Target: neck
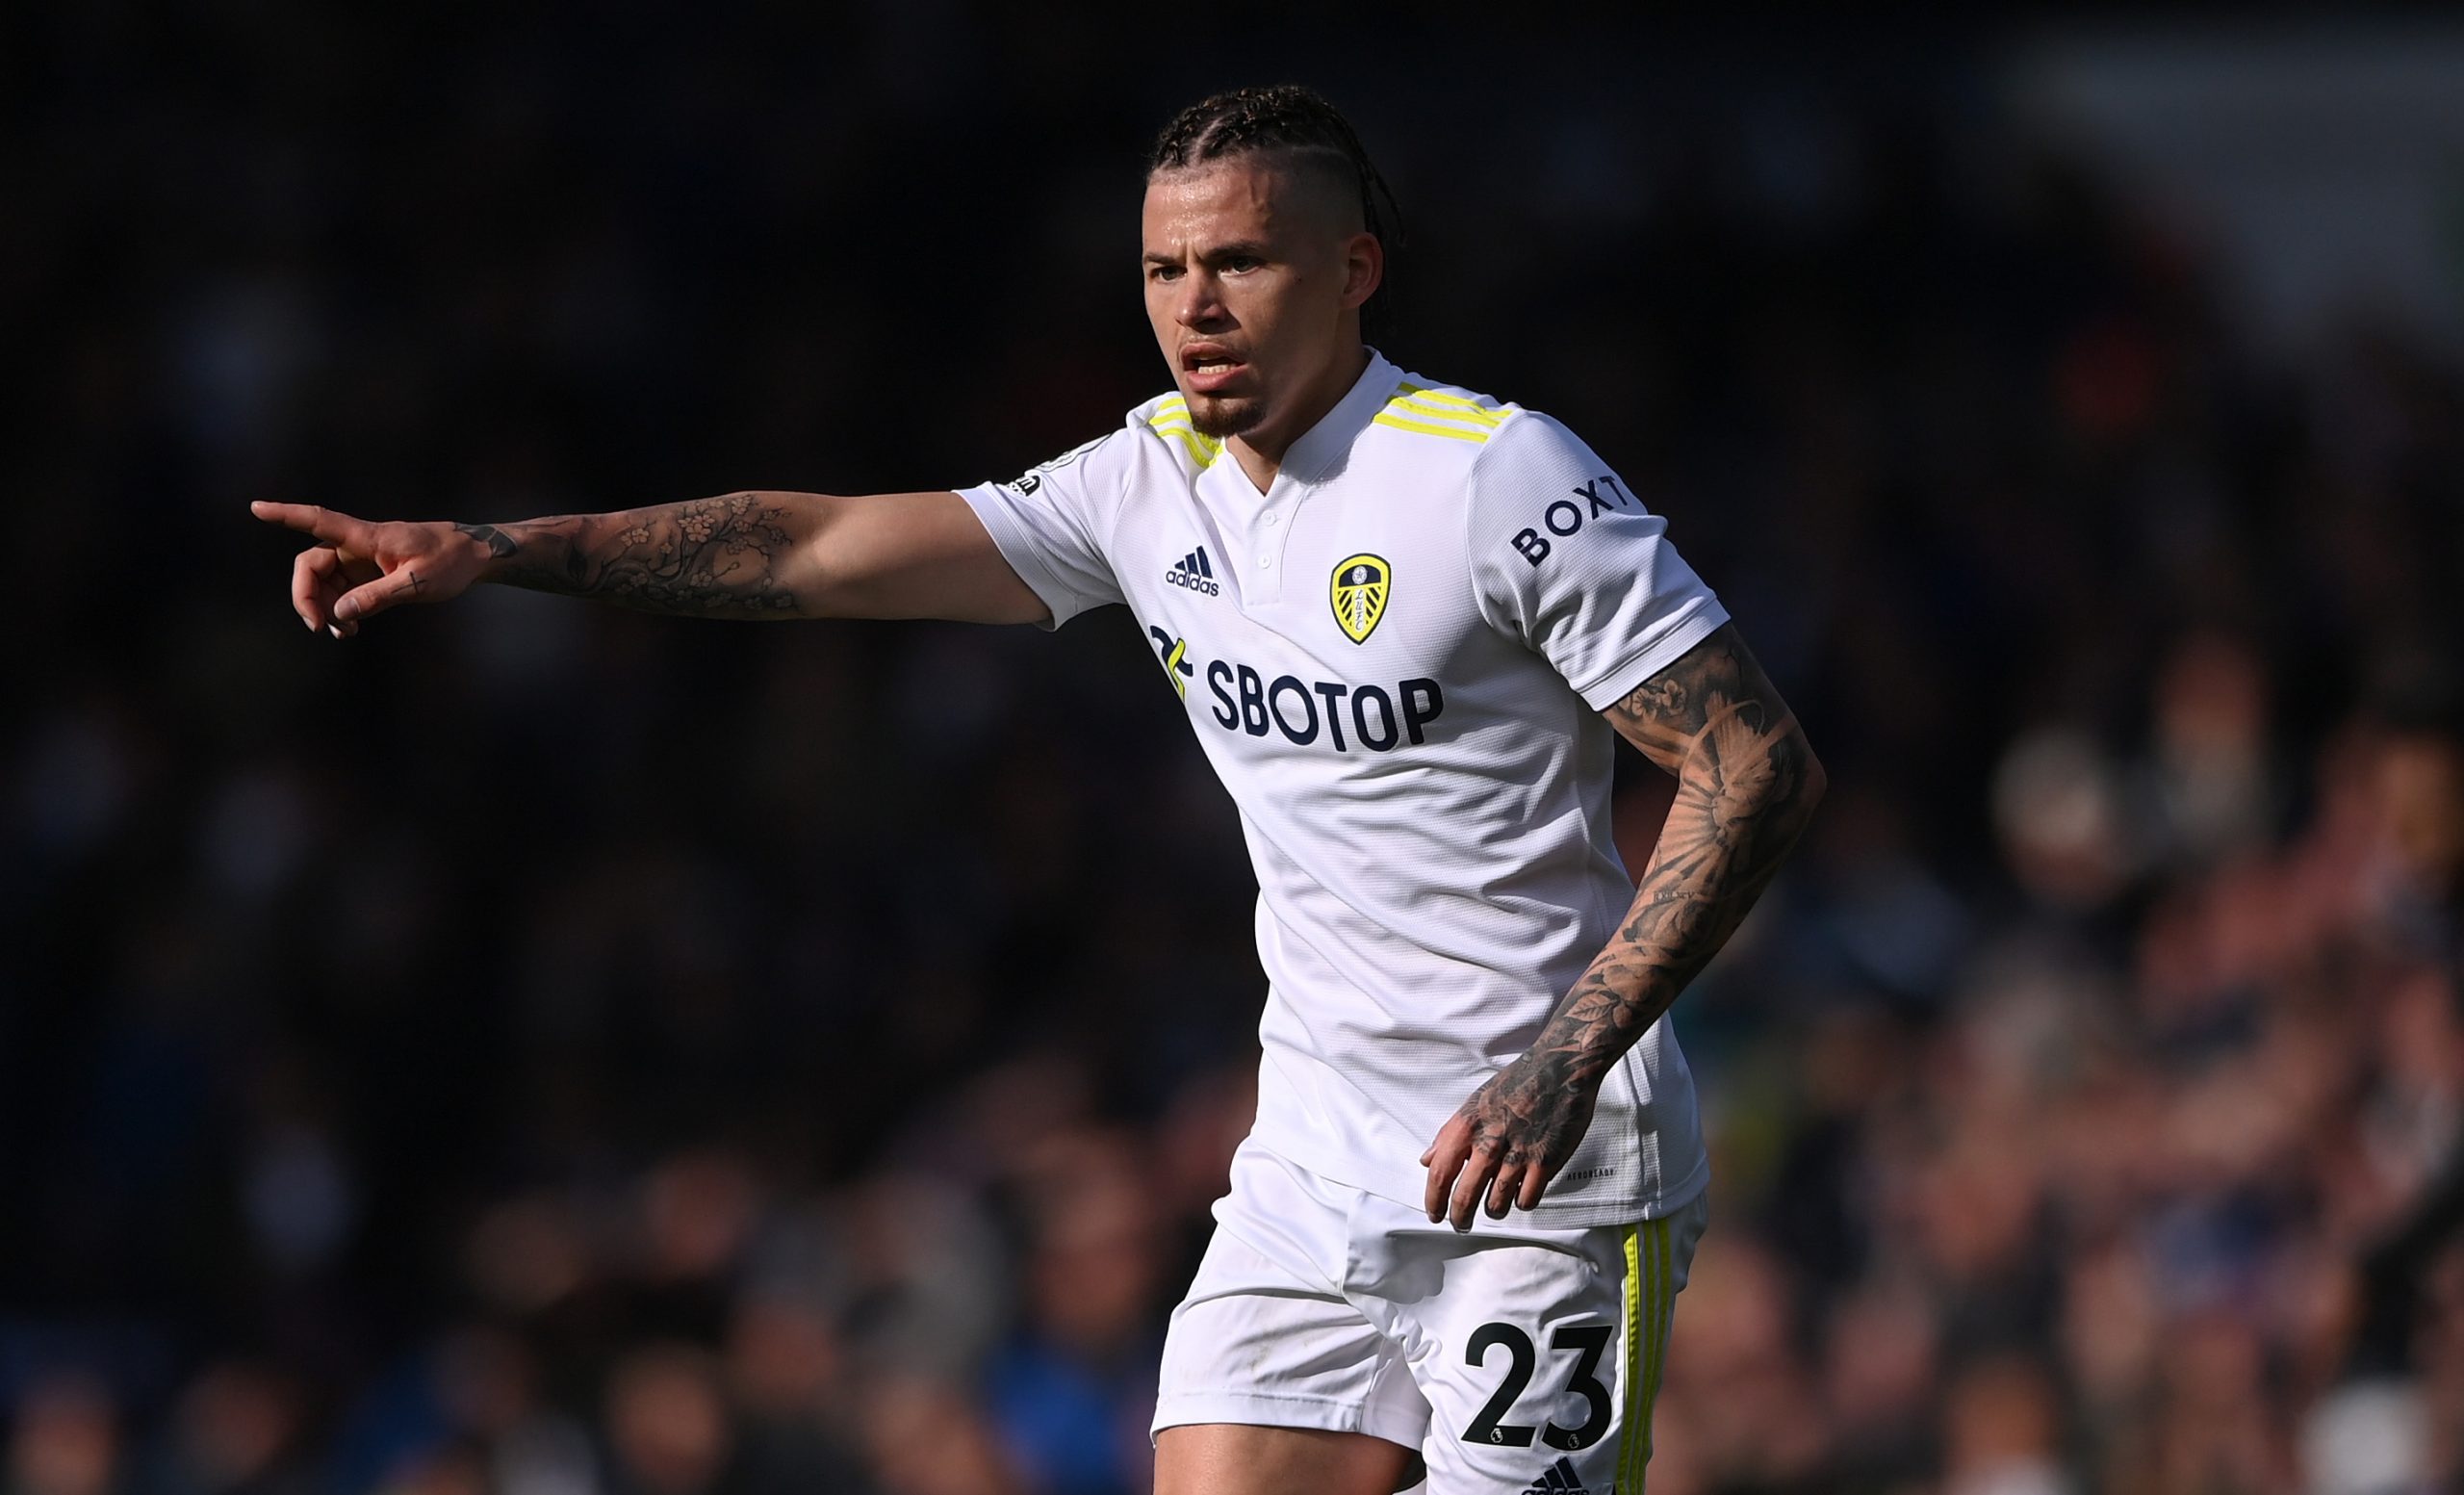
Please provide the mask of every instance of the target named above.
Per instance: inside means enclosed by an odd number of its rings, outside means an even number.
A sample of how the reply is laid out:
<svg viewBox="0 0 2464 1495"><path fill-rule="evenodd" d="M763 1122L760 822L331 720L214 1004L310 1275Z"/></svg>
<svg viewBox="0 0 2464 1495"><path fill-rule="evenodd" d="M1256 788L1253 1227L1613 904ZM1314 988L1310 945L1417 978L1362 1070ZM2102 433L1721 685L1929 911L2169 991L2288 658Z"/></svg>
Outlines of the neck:
<svg viewBox="0 0 2464 1495"><path fill-rule="evenodd" d="M1350 390L1368 367L1370 355L1367 346L1355 343L1348 354L1333 359L1322 376L1290 404L1288 416L1264 423L1260 427L1232 437L1226 444L1245 474L1262 493L1271 485L1291 446L1327 415Z"/></svg>

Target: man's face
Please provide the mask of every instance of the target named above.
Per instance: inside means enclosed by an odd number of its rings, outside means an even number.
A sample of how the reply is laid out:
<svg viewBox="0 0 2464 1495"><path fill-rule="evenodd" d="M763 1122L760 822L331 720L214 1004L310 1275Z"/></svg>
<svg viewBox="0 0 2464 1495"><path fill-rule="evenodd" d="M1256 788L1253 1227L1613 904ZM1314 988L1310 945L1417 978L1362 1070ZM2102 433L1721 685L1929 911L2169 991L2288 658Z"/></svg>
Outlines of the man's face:
<svg viewBox="0 0 2464 1495"><path fill-rule="evenodd" d="M1348 385L1358 371L1347 362L1359 347L1357 309L1375 287L1382 264L1378 243L1360 226L1358 208L1314 173L1256 154L1157 173L1148 181L1142 220L1146 308L1161 348L1199 432L1212 436L1279 434L1285 442L1298 432L1275 430L1338 376Z"/></svg>

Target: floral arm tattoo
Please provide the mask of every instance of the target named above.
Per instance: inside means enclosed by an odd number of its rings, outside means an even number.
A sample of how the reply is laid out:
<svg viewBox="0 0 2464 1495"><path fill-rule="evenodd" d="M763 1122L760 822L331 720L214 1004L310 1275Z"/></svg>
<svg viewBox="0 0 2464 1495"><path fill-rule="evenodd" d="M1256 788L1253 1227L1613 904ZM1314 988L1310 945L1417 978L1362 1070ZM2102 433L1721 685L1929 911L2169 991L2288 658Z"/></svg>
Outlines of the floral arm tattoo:
<svg viewBox="0 0 2464 1495"><path fill-rule="evenodd" d="M1800 728L1732 625L1710 637L1605 712L1623 735L1678 779L1677 792L1624 924L1546 1027L1537 1047L1568 1056L1578 1076L1594 1078L1659 1017L1722 946L1767 887L1805 829L1827 782Z"/></svg>
<svg viewBox="0 0 2464 1495"><path fill-rule="evenodd" d="M1480 1088L1459 1110L1475 1150L1493 1155L1509 1171L1533 1168L1550 1176L1570 1157L1588 1126L1599 1083L1611 1065L1660 1017L1735 930L1798 839L1825 787L1825 777L1797 724L1732 626L1723 628L1603 713L1647 757L1679 779L1675 799L1629 912L1618 930L1548 1020L1533 1045ZM1502 1214L1509 1181L1502 1175L1489 1209Z"/></svg>
<svg viewBox="0 0 2464 1495"><path fill-rule="evenodd" d="M779 571L796 540L794 517L788 508L751 492L608 514L557 517L499 526L463 524L454 528L487 547L493 558L488 579L520 587L609 601L638 609L674 615L742 618L783 618L802 615L800 601Z"/></svg>

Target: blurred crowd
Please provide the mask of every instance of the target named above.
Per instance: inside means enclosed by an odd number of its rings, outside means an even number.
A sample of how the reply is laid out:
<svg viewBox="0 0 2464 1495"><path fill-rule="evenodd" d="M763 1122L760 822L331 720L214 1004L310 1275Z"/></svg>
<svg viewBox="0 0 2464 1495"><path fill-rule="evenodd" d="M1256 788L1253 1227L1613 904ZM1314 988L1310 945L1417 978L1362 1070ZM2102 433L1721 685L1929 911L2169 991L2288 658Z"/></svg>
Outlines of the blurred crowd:
<svg viewBox="0 0 2464 1495"><path fill-rule="evenodd" d="M1403 364L1560 415L1655 502L1810 726L1834 789L1800 860L1677 1014L1715 1137L1714 1223L1681 1305L1651 1469L1653 1492L2398 1493L2464 1483L2464 387L2451 349L2363 317L2323 347L2267 347L2232 317L2229 271L1999 115L1986 39L1764 49L1723 40L1239 30L1185 74L1158 74L1150 34L1088 18L886 4L662 19L650 11L263 4L54 8L0 46L0 466L13 499L0 574L19 606L0 761L0 1478L4 1495L1100 1495L1143 1490L1156 1349L1251 1110L1258 982L1239 834L1124 615L1034 630L676 624L506 591L389 618L348 645L303 634L284 597L290 540L246 520L251 497L469 521L626 506L746 486L870 491L1006 477L1105 428L1162 381L1132 288L1140 151L1171 110L1214 86L1300 76L1349 108L1411 216L1383 346ZM1630 865L1646 856L1666 788L1630 761L1618 800ZM1569 89L1570 59L1609 55L1626 77Z"/></svg>

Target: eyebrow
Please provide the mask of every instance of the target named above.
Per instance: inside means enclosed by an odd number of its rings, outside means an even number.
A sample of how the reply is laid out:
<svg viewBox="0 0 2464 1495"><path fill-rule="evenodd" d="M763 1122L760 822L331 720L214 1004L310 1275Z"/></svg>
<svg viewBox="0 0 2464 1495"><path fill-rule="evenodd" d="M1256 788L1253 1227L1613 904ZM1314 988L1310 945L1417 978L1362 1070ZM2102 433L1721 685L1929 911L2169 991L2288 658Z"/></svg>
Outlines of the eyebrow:
<svg viewBox="0 0 2464 1495"><path fill-rule="evenodd" d="M1262 241L1244 240L1224 244L1214 247L1200 258L1216 260L1244 255L1263 259L1269 257L1269 246ZM1142 256L1144 264L1178 264L1181 257L1149 250Z"/></svg>

